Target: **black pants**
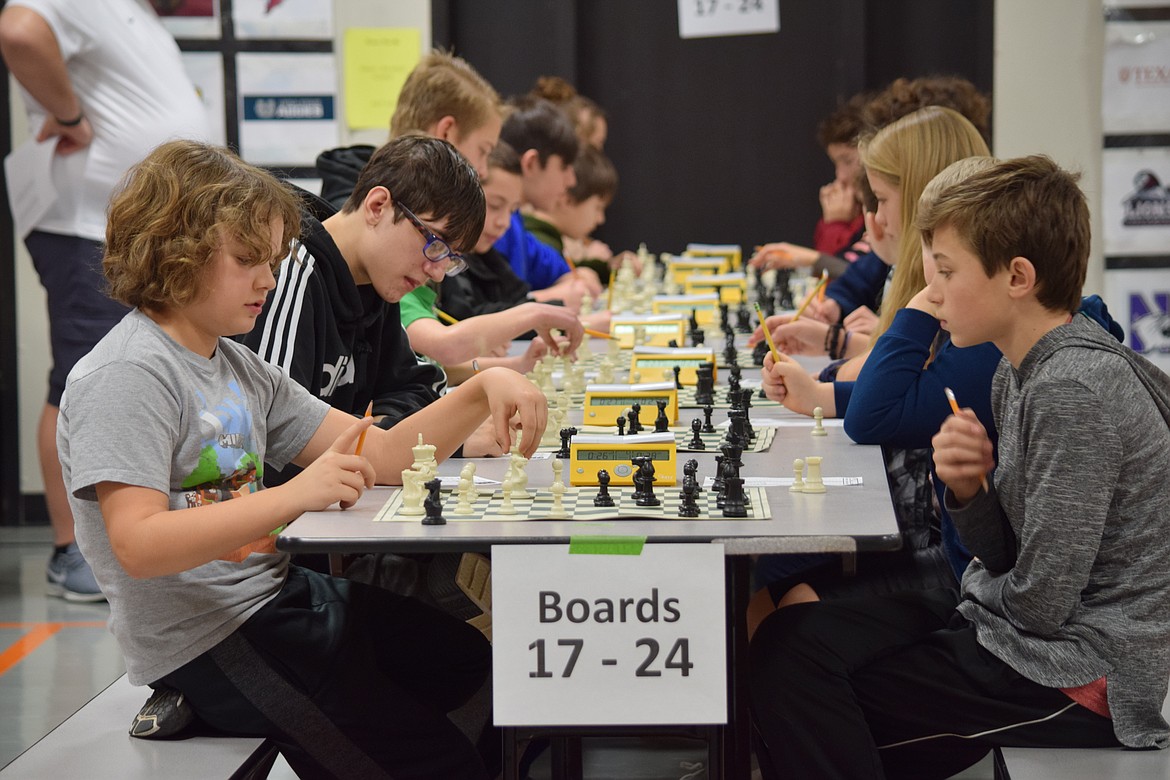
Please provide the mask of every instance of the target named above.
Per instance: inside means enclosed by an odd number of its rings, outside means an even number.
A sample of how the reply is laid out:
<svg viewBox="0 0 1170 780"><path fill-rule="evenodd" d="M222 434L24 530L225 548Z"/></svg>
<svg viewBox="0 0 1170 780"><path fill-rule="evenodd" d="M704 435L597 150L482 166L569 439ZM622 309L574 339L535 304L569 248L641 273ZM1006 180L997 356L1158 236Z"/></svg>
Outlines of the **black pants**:
<svg viewBox="0 0 1170 780"><path fill-rule="evenodd" d="M1031 682L977 644L974 627L955 611L955 592L938 590L796 605L779 610L763 622L751 645L752 710L758 737L759 761L764 778L946 778L979 761L993 746L1118 746L1110 721L1073 702L1060 691Z"/></svg>
<svg viewBox="0 0 1170 780"><path fill-rule="evenodd" d="M292 566L281 593L220 644L162 680L183 692L202 720L226 733L273 738L295 772L302 778L486 778L486 772L472 744L445 715L462 704L482 686L490 670L490 646L477 629L419 602L373 587Z"/></svg>

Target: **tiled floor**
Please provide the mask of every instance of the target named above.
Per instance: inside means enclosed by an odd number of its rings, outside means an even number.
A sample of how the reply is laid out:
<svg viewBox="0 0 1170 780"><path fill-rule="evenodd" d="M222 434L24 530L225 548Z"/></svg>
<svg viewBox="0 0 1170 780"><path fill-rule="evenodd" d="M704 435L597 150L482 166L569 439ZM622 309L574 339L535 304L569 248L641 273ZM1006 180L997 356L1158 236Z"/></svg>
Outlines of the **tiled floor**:
<svg viewBox="0 0 1170 780"><path fill-rule="evenodd" d="M47 528L0 528L0 767L4 766L125 672L115 641L104 627L108 606L74 604L44 596L45 566L50 549L50 534ZM701 745L683 740L651 742L625 739L593 742L586 746L585 769L586 778L628 778L640 780L703 780L708 776L700 763L705 759ZM993 775L989 760L959 776L968 780L990 780ZM549 778L547 754L532 767L532 780ZM289 780L296 776L281 761L269 776L275 780ZM127 728L132 713L127 714Z"/></svg>

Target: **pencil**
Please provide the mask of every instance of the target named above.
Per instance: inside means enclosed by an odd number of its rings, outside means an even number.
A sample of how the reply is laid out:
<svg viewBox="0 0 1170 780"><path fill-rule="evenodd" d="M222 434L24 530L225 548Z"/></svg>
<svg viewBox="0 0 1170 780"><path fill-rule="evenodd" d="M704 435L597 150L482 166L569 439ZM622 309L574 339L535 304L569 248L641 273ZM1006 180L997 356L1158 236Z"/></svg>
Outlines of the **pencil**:
<svg viewBox="0 0 1170 780"><path fill-rule="evenodd" d="M355 454L360 456L362 453L367 432L368 432L368 427L363 429L359 437L355 450ZM373 404L371 400L364 415L367 418L372 417L372 412Z"/></svg>
<svg viewBox="0 0 1170 780"><path fill-rule="evenodd" d="M608 339L612 339L616 337L607 332L597 330L588 328L584 328L584 332L592 337Z"/></svg>
<svg viewBox="0 0 1170 780"><path fill-rule="evenodd" d="M960 414L960 409L953 391L948 387L944 387L944 391L954 415L959 416ZM989 485L985 475L981 481L984 491L989 493Z"/></svg>
<svg viewBox="0 0 1170 780"><path fill-rule="evenodd" d="M818 302L823 303L828 280L828 270L822 270L821 280L818 286Z"/></svg>
<svg viewBox="0 0 1170 780"><path fill-rule="evenodd" d="M459 323L459 320L437 308L434 308L435 313L438 318L452 325Z"/></svg>
<svg viewBox="0 0 1170 780"><path fill-rule="evenodd" d="M773 339L766 325L764 314L758 301L755 306L759 321L772 355L774 362L780 362L780 356Z"/></svg>

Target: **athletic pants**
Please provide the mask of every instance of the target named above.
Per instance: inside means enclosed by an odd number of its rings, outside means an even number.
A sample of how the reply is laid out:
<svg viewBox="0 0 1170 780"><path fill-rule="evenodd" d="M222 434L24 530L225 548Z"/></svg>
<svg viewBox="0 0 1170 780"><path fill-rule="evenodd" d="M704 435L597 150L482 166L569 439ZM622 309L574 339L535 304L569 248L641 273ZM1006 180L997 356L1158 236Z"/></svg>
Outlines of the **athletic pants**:
<svg viewBox="0 0 1170 780"><path fill-rule="evenodd" d="M975 628L957 612L955 591L935 590L796 605L778 610L763 622L750 648L752 708L760 767L766 780L782 778L946 778L977 762L995 746L1118 746L1111 721L1079 705L1058 690L1029 681L976 643Z"/></svg>

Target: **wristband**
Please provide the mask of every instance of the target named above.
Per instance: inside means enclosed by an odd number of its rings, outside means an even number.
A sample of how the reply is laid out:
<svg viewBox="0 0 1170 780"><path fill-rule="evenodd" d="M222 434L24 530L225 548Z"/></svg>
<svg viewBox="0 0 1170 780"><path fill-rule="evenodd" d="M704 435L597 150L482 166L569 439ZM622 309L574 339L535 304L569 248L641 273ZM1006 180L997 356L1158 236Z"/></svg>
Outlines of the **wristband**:
<svg viewBox="0 0 1170 780"><path fill-rule="evenodd" d="M63 120L54 116L55 122L59 125L65 127L73 127L78 126L85 117L84 111L80 109L78 115L73 120Z"/></svg>

